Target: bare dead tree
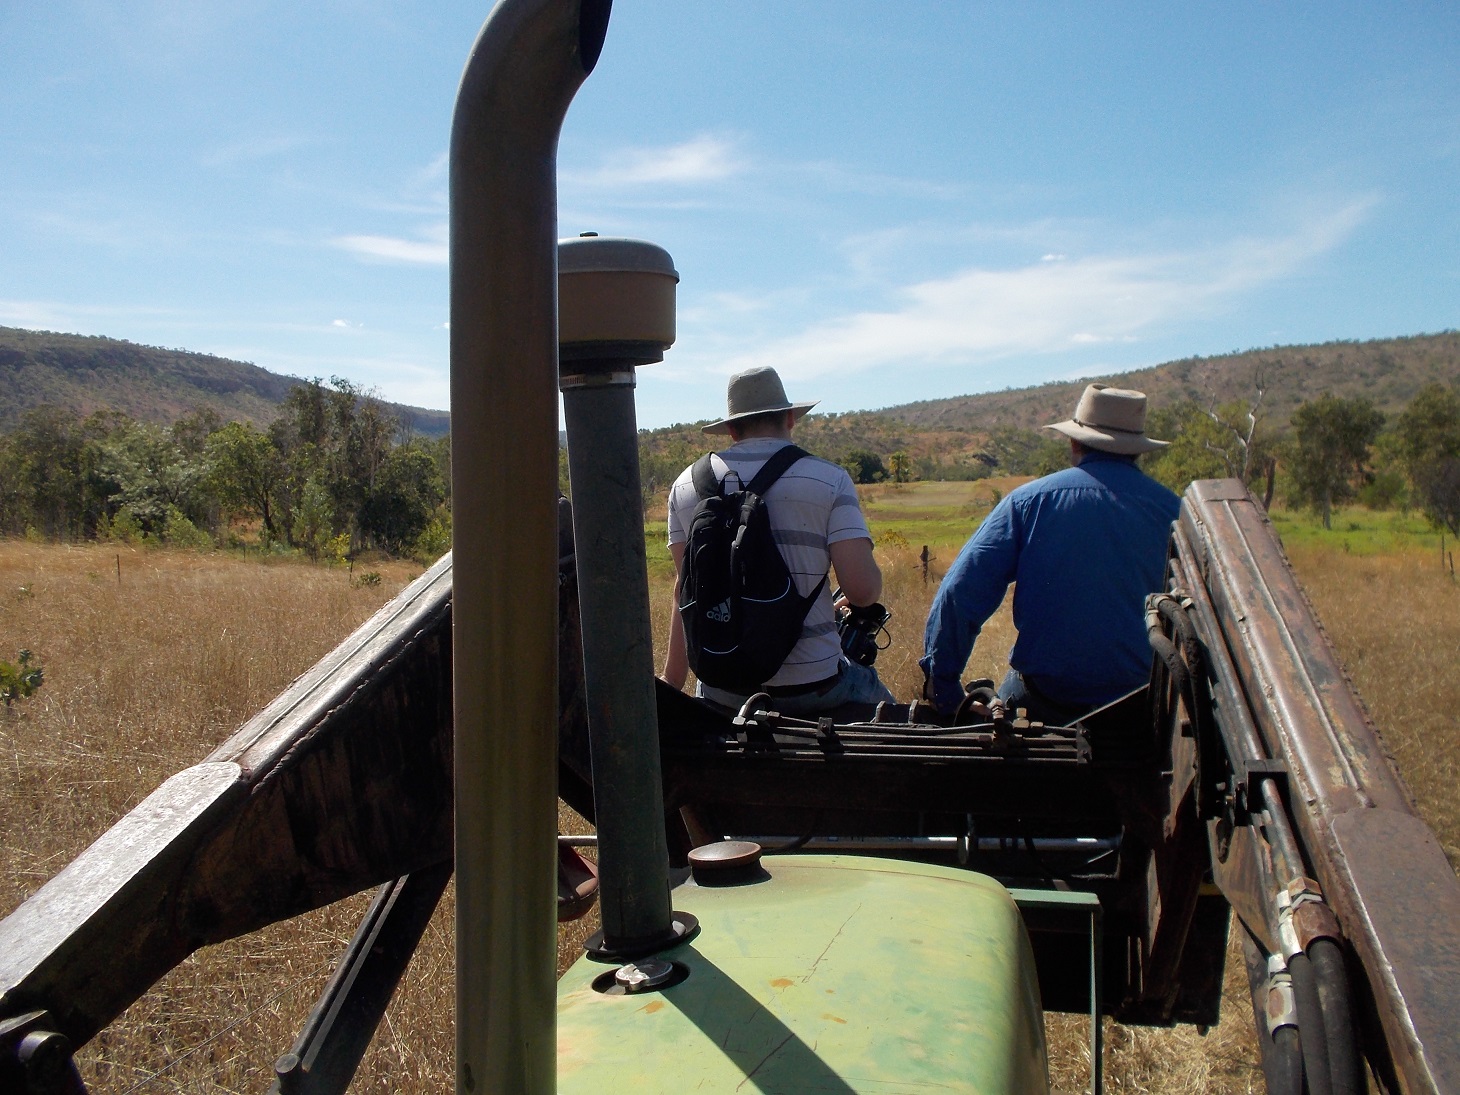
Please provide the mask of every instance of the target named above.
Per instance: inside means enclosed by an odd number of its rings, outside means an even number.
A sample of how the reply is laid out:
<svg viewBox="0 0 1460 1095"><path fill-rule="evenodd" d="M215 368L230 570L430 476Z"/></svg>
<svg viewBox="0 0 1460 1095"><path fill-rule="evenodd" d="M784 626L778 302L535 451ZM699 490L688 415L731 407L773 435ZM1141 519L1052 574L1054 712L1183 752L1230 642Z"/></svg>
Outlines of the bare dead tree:
<svg viewBox="0 0 1460 1095"><path fill-rule="evenodd" d="M1225 419L1218 410L1214 390L1208 385L1206 414L1230 440L1226 446L1210 441L1205 443L1208 450L1220 455L1229 476L1239 478L1245 483L1248 479L1255 455L1253 443L1260 419L1260 409L1266 393L1266 380L1261 365L1254 369L1253 386L1255 394L1245 414L1246 426L1245 430ZM1267 471L1270 485L1275 462L1269 460ZM1270 500L1271 489L1269 485L1268 495Z"/></svg>

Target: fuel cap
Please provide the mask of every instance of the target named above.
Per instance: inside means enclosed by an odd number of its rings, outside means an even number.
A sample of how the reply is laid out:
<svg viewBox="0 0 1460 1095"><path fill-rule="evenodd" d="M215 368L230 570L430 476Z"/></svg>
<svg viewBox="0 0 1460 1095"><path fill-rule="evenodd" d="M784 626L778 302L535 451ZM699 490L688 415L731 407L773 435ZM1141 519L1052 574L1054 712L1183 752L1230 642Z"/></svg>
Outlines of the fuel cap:
<svg viewBox="0 0 1460 1095"><path fill-rule="evenodd" d="M738 885L762 881L770 877L761 865L762 847L753 841L728 840L711 843L691 850L688 855L693 878L697 885L708 887Z"/></svg>

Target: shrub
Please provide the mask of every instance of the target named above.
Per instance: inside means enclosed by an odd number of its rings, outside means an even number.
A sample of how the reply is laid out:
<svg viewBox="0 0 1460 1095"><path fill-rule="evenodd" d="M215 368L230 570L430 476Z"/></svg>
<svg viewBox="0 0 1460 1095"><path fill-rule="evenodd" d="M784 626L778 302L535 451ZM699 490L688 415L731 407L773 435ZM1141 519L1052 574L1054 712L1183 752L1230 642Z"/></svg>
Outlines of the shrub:
<svg viewBox="0 0 1460 1095"><path fill-rule="evenodd" d="M452 548L452 534L449 510L438 506L438 511L418 537L414 545L413 554L426 565L431 565Z"/></svg>
<svg viewBox="0 0 1460 1095"><path fill-rule="evenodd" d="M18 663L14 664L0 659L0 698L8 709L15 700L27 698L37 690L43 682L43 670L41 666L31 664L31 651L22 648L18 655Z"/></svg>
<svg viewBox="0 0 1460 1095"><path fill-rule="evenodd" d="M215 545L207 532L198 528L176 506L170 506L161 533L161 538L165 543L175 546L203 550L211 550Z"/></svg>
<svg viewBox="0 0 1460 1095"><path fill-rule="evenodd" d="M147 538L144 528L129 507L122 506L110 520L104 516L99 519L97 527L98 538L118 543L133 545L142 544Z"/></svg>

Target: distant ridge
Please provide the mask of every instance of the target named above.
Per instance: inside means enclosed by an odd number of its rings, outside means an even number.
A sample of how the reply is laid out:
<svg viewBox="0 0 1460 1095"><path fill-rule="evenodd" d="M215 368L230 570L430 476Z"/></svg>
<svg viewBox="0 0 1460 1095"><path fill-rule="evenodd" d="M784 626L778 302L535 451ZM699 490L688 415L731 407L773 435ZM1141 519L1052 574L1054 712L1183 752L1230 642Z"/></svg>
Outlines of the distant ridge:
<svg viewBox="0 0 1460 1095"><path fill-rule="evenodd" d="M13 428L26 411L46 404L83 416L101 410L117 410L137 420L166 425L201 407L210 407L227 420L245 420L261 427L272 421L289 389L300 382L299 378L283 376L253 364L189 351L146 346L111 338L0 327L0 432ZM413 431L430 436L440 436L449 430L448 413L397 404L387 404Z"/></svg>
<svg viewBox="0 0 1460 1095"><path fill-rule="evenodd" d="M1432 382L1460 386L1460 331L1375 340L1274 347L1209 357L1192 357L1134 371L1047 383L1042 385L904 404L881 409L809 415L797 429L798 443L820 456L841 461L860 451L882 455L904 452L916 463L937 469L995 456L1004 464L1030 455L1031 430L1069 417L1086 383L1099 382L1146 391L1155 414L1189 400L1204 408L1238 402L1248 407L1256 395L1259 377L1265 389L1259 413L1266 429L1285 434L1294 409L1322 394L1367 398L1392 421L1421 387ZM662 459L658 474L670 476L710 443L696 421L643 432L642 451Z"/></svg>
<svg viewBox="0 0 1460 1095"><path fill-rule="evenodd" d="M1460 331L1447 331L1435 334L1366 341L1341 341L1311 345L1281 346L1210 357L1192 357L1134 371L890 407L872 413L924 429L963 429L1032 428L1067 417L1087 383L1100 382L1146 391L1153 408L1167 407L1185 399L1203 405L1252 400L1260 376L1265 388L1263 411L1268 420L1285 425L1296 407L1327 392L1345 398L1364 397L1389 416L1401 410L1421 387L1430 382L1460 383Z"/></svg>
<svg viewBox="0 0 1460 1095"><path fill-rule="evenodd" d="M831 451L858 444L880 451L951 444L954 449L977 445L977 437L1002 428L1028 429L1068 416L1086 382L1099 381L1144 390L1156 410L1189 399L1204 405L1251 400L1259 375L1266 388L1262 415L1281 430L1297 406L1324 393L1369 399L1387 415L1395 415L1426 383L1460 384L1460 330L1427 335L1266 348L1210 357L1192 357L1130 372L905 404L882 409L811 417L798 435L815 436ZM28 409L47 404L81 415L112 408L136 419L166 425L200 407L211 407L223 417L265 425L273 420L289 388L301 381L252 364L194 352L145 346L117 339L0 327L0 432L12 429ZM386 404L416 433L438 437L449 431L449 413L398 404ZM682 424L644 432L651 449L661 449L673 439L698 447L705 441L696 425Z"/></svg>

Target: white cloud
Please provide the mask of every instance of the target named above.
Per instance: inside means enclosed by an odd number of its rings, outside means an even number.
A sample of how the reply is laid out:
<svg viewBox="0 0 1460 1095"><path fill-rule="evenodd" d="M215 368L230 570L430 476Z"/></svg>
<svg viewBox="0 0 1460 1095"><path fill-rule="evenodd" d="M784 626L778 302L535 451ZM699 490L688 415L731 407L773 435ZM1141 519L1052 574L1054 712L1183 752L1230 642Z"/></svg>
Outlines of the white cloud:
<svg viewBox="0 0 1460 1095"><path fill-rule="evenodd" d="M1222 244L1191 250L1066 258L1004 269L972 268L898 289L894 308L842 315L719 362L717 370L728 373L758 364L774 363L787 378L810 379L910 364L978 365L1016 354L1053 354L1098 344L1136 341L1170 324L1204 316L1231 305L1244 294L1285 277L1340 244L1363 219L1374 200L1362 198L1339 208L1313 213L1288 233L1270 238L1241 237Z"/></svg>
<svg viewBox="0 0 1460 1095"><path fill-rule="evenodd" d="M703 135L678 144L655 148L622 149L612 154L612 161L590 171L563 171L560 178L581 187L629 187L649 184L664 185L690 185L721 180L742 172L747 167L744 159L738 155L735 143L723 137Z"/></svg>
<svg viewBox="0 0 1460 1095"><path fill-rule="evenodd" d="M140 321L151 324L162 323L172 324L182 318L184 314L172 309L122 304L110 305L53 301L0 299L0 325L12 326L29 329L86 334L110 334L117 324Z"/></svg>
<svg viewBox="0 0 1460 1095"><path fill-rule="evenodd" d="M350 235L338 237L330 241L335 246L350 252L361 258L382 261L429 265L447 265L449 252L446 227L443 223L426 233L428 238L414 240L382 235Z"/></svg>

